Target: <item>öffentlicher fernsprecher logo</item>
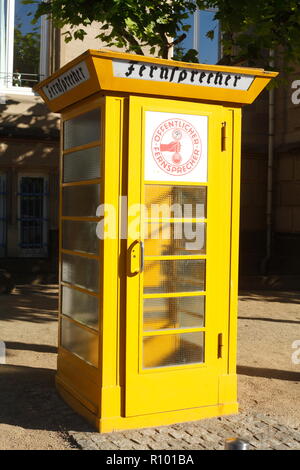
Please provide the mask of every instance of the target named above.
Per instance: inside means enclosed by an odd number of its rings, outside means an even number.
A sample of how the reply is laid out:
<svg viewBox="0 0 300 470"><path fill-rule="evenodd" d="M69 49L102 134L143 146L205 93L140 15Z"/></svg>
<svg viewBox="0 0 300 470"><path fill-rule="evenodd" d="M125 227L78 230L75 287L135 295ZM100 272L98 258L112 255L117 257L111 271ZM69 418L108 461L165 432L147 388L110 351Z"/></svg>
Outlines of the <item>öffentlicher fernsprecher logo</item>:
<svg viewBox="0 0 300 470"><path fill-rule="evenodd" d="M174 176L181 176L190 172L196 167L200 160L202 147L200 137L196 129L191 123L186 120L178 118L164 120L156 129L153 134L151 145L152 154L155 161L159 168L165 172Z"/></svg>

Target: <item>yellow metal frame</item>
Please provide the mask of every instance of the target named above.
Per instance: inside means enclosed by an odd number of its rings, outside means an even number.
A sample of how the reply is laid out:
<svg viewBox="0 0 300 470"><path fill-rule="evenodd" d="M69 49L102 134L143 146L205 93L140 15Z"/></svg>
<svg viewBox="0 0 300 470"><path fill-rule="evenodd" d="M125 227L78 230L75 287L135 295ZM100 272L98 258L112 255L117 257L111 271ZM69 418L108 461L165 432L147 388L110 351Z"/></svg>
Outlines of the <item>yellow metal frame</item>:
<svg viewBox="0 0 300 470"><path fill-rule="evenodd" d="M136 294L143 291L143 275L127 279L127 309L126 384L126 413L130 415L148 413L156 407L163 419L166 406L170 409L177 407L167 393L164 404L160 403L154 391L158 389L157 385L151 381L151 375L160 376L161 384L159 388L163 395L165 389L177 389L177 406L179 408L181 384L187 382L196 383L197 371L202 369L209 374L212 369L220 369L215 376L218 381L222 369L225 377L227 373L225 359L214 362L210 358L210 367L208 372L207 363L201 364L169 366L165 369L143 369L141 362L142 340L143 336L141 315L137 323L136 312L143 311L141 303L143 298L177 297L179 293L163 295L148 294L143 296ZM217 115L219 127L213 122L209 139L209 165L210 181L215 180L216 186L225 180L227 184L231 184L231 168L232 150L231 141L232 129L230 121L232 112L220 107L190 103L142 98L130 98L130 105L131 115L129 121L129 168L136 168L139 163L141 170L136 172L134 182L128 192L128 206L133 205L138 202L143 202L143 166L140 162L140 156L143 152L144 144L144 135L139 139L137 132L139 126L144 130L143 119L144 113L148 110L166 111L176 113L207 115L215 120ZM188 258L195 259L209 259L210 266L217 266L221 269L217 254L224 253L223 261L224 265L223 270L228 270L225 294L221 287L225 276L218 273L217 281L212 269L208 271L206 292L215 292L217 295L208 298L208 309L220 313L229 302L229 298L224 298L227 294L229 289L230 221L230 205L231 193L228 185L228 196L222 194L222 209L220 217L224 217L222 225L228 231L222 238L222 248L218 251L212 248L221 242L208 235L207 255L195 255ZM188 406L189 398L185 395L186 408L195 407L197 403L208 403L213 406L210 402L217 394L207 383L207 389L202 397L199 392L199 387L195 386L196 393L189 392L192 405ZM217 190L214 199L210 199L208 211L209 226L207 230L215 233L214 237L218 236L220 220L215 220L215 215L220 205L216 198ZM228 118L229 143L227 152L221 155L217 148L221 141L215 138L216 134L221 136L221 123ZM207 356L217 357L216 350L218 328L213 334L207 335L205 348ZM219 321L218 327L223 333L225 339L229 343L227 327L228 319L223 314ZM207 324L204 328L176 330L176 334L199 331L206 331L213 326ZM184 259L184 256L155 256L150 259ZM167 335L172 332L166 330L150 333L145 331L144 336L155 335ZM144 385L139 391L138 382L138 377L145 376ZM204 295L205 292L186 293L182 292L182 296ZM230 402L234 402L236 398L235 389L231 387L231 398ZM201 183L177 183L189 186L202 185ZM173 185L173 183L160 181L150 183ZM135 240L128 237L128 250ZM139 350L135 346L137 337L139 337ZM128 399L129 394L133 395L130 403ZM142 228L144 222L141 218L140 224ZM139 362L137 369L136 362L138 356ZM163 396L159 400L163 403ZM212 301L215 305L209 305Z"/></svg>
<svg viewBox="0 0 300 470"><path fill-rule="evenodd" d="M100 327L102 315L101 301L102 299L101 291L102 273L100 273L98 293L92 292L84 288L73 285L63 281L61 269L63 253L100 261L103 250L102 244L99 240L99 254L96 255L63 249L62 242L62 224L64 220L98 222L100 219L96 217L77 217L63 216L62 211L62 192L64 187L77 186L85 186L89 184L100 184L100 201L104 199L103 184L104 159L101 154L101 161L102 165L99 178L86 181L67 183L63 183L63 156L72 152L94 147L99 147L100 151L104 152L104 147L103 142L104 138L103 125L101 125L100 140L86 145L73 147L67 150L63 150L63 139L61 139L60 181L59 227L59 278L60 284L59 307L59 319L58 326L59 330L58 341L58 370L56 378L57 383L68 389L92 412L97 414L99 410L99 398L100 376L97 369L62 347L61 342L61 319L65 318L72 323L96 336L99 348L101 330ZM99 319L97 331L71 318L61 314L62 310L61 293L63 285L98 298L99 306ZM61 128L63 129L64 122L94 109L101 108L101 121L105 116L104 98L98 98L96 99L90 99L78 106L74 106L62 115ZM86 380L81 380L83 375Z"/></svg>
<svg viewBox="0 0 300 470"><path fill-rule="evenodd" d="M152 412L138 416L126 417L125 405L127 381L124 360L125 355L130 364L131 348L126 350L124 331L135 327L128 318L125 324L126 308L123 301L125 295L123 279L126 274L126 240L118 240L105 239L98 242L102 245L98 260L102 256L103 269L100 281L102 288L97 295L100 303L99 354L99 368L93 367L59 346L58 371L56 379L57 386L64 399L78 412L83 415L101 432L107 432L116 429L124 429L166 424L237 412L236 391L235 356L235 292L231 296L230 320L229 324L230 330L226 335L228 346L228 357L219 373L220 402L210 406L200 406L189 409L156 413ZM102 197L105 202L119 208L118 196L127 194L127 163L126 118L128 111L126 98L122 97L107 96L106 98L89 99L83 106L70 108L62 117L67 120L100 105L102 112L104 133L101 145L102 155L102 165L101 178L103 189ZM230 196L237 215L238 213L238 185L235 185ZM188 103L189 111L185 102L184 112L200 112L198 104ZM230 292L236 285L237 267L231 273ZM178 112L181 108L180 103L172 102L171 111ZM232 116L239 122L240 114L238 109L231 109ZM237 252L235 246L228 255L237 258ZM155 101L154 108L161 109L164 99L160 104ZM236 227L236 237L238 224L232 220L232 225L229 231ZM233 168L232 174L238 179L238 169ZM239 165L239 155L235 155L234 165ZM197 255L192 258L204 259L207 255ZM174 366L174 372L182 370L180 366ZM206 368L202 363L195 367L201 369ZM239 145L236 137L232 145ZM98 256L86 254L84 256L93 258ZM144 371L146 375L151 375L151 371ZM205 218L201 218L201 222L209 220ZM228 265L232 266L232 261L228 260ZM205 294L201 292L195 294L200 296ZM149 293L146 297L156 297ZM61 187L71 184L65 182ZM228 176L231 181L231 169ZM127 303L127 309L133 307ZM183 292L182 296L191 294ZM135 187L139 187L135 179ZM114 291L118 295L111 295ZM134 143L138 144L136 137ZM215 282L212 278L209 282Z"/></svg>
<svg viewBox="0 0 300 470"><path fill-rule="evenodd" d="M101 173L98 179L71 183L60 182L60 267L63 253L98 260L100 268L98 293L76 286L71 288L99 298L99 326L97 331L73 319L65 318L98 338L98 363L93 366L62 347L59 334L57 387L63 397L76 411L84 416L101 432L168 424L234 413L238 411L236 365L239 214L241 105L252 102L277 73L256 69L182 63L103 50L95 51L88 50L35 87L52 111L62 112L63 122L96 108L101 108L101 137L99 141L66 150L61 146L61 155L98 146L101 152ZM144 115L147 110L189 114L209 115L215 135L209 135L209 183L170 183L174 185L205 186L212 192L206 217L189 221L206 223L207 233L206 254L192 255L189 259L205 259L209 265L207 270L206 291L192 293L196 296L206 296L208 312L216 312L216 325L209 316L204 327L180 329L180 333L195 331L212 331L205 345L207 358L211 358L209 363L167 367L168 374L163 370L143 369L141 355L143 336L163 337L171 332L167 330L142 332L142 298L161 298L156 294L143 294L143 275L139 273L140 254L138 242L142 239L121 239L121 220L127 208L120 206L119 196L128 196L128 204L143 201L144 181L143 177ZM117 237L99 240L99 254L80 253L62 248L62 221L67 220L101 221L99 217L69 217L62 215L62 191L64 187L96 184L101 186L100 203L110 204L116 209L116 217L119 222ZM248 90L242 91L221 88L115 77L113 73L113 64L115 60L137 61L142 64L155 64L162 67L183 67L187 69L249 75L255 78ZM42 89L83 61L90 77L69 89L56 98L49 100ZM158 399L157 390L163 391L171 385L184 394L183 383L197 383L196 375L205 379L207 388L202 395L192 392L185 405L171 396L171 406L166 406L167 399ZM227 150L220 152L218 146L222 144L221 127L223 121L227 122ZM216 356L220 332L222 336L223 357ZM134 243L135 261L130 265L129 253ZM148 181L145 183L163 185L171 182ZM163 259L182 259L183 256L164 256ZM178 293L166 293L164 297L177 297ZM181 292L180 297L191 296L191 292ZM160 256L150 256L147 260L159 260ZM62 281L60 268L60 286L70 285ZM142 235L144 219L139 222ZM222 237L218 236L221 224L223 230ZM223 195L217 189L218 185L224 189ZM217 277L211 265L218 269ZM61 179L63 171L61 158ZM59 330L62 317L60 313Z"/></svg>

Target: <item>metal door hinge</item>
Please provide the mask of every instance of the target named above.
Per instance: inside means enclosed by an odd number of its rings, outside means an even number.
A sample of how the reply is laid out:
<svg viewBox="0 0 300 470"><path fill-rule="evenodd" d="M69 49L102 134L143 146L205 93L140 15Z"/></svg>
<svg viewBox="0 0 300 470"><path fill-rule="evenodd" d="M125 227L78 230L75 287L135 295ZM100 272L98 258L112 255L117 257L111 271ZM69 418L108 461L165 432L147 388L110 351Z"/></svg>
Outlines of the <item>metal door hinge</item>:
<svg viewBox="0 0 300 470"><path fill-rule="evenodd" d="M226 151L226 138L227 140L226 131L226 122L222 122L221 131L221 151Z"/></svg>
<svg viewBox="0 0 300 470"><path fill-rule="evenodd" d="M217 356L218 358L222 358L223 356L223 345L224 347L223 340L223 333L219 333L218 335L218 339Z"/></svg>

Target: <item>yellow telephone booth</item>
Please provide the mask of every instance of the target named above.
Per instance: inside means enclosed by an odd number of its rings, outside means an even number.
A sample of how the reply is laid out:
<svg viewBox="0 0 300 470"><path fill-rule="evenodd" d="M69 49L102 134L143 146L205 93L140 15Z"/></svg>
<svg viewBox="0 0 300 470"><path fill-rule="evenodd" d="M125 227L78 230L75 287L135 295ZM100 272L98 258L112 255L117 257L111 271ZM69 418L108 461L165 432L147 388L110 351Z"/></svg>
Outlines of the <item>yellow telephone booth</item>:
<svg viewBox="0 0 300 470"><path fill-rule="evenodd" d="M60 204L60 301L58 367L56 381L59 392L72 407L87 418L101 432L182 422L237 412L236 347L240 163L241 107L252 102L276 74L259 69L192 64L101 50L89 50L35 87L52 111L62 113Z"/></svg>

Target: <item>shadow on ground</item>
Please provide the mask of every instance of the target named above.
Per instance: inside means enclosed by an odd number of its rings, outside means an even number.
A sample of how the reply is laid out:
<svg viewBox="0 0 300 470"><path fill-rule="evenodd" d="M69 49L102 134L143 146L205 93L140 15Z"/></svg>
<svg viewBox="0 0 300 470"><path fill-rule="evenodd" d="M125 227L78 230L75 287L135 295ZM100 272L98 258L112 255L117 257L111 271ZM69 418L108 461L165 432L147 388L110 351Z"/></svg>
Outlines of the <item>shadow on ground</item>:
<svg viewBox="0 0 300 470"><path fill-rule="evenodd" d="M300 381L300 372L281 370L268 368L264 368L244 366L239 366L238 364L237 369L237 373L240 375L245 375L253 377L259 377L266 378L283 380L288 381L292 381L296 382Z"/></svg>
<svg viewBox="0 0 300 470"><path fill-rule="evenodd" d="M239 293L239 301L254 301L287 303L292 304L290 303L300 304L300 291L292 291L294 292L286 291L271 291L265 290L253 292L254 291L249 291L241 290Z"/></svg>
<svg viewBox="0 0 300 470"><path fill-rule="evenodd" d="M27 286L18 285L10 295L0 295L1 308L0 311L0 321L13 321L18 320L22 321L38 323L50 322L57 321L58 298L57 295L57 286Z"/></svg>
<svg viewBox="0 0 300 470"><path fill-rule="evenodd" d="M239 319L246 320L263 321L279 323L288 324L296 324L300 325L300 321L287 319L279 319L264 317L252 317L239 315L238 318Z"/></svg>
<svg viewBox="0 0 300 470"><path fill-rule="evenodd" d="M7 350L6 353L8 357L9 355L10 350L27 351L32 351L46 353L51 353L56 354L57 350L56 346L40 344L34 344L19 342L14 341L14 342L9 341L5 341L5 346Z"/></svg>
<svg viewBox="0 0 300 470"><path fill-rule="evenodd" d="M59 396L56 390L54 381L55 371L50 369L33 368L29 367L8 365L0 365L0 423L18 426L27 429L36 429L52 431L67 431L72 430L77 431L88 432L93 430L83 419L72 411L63 401Z"/></svg>

